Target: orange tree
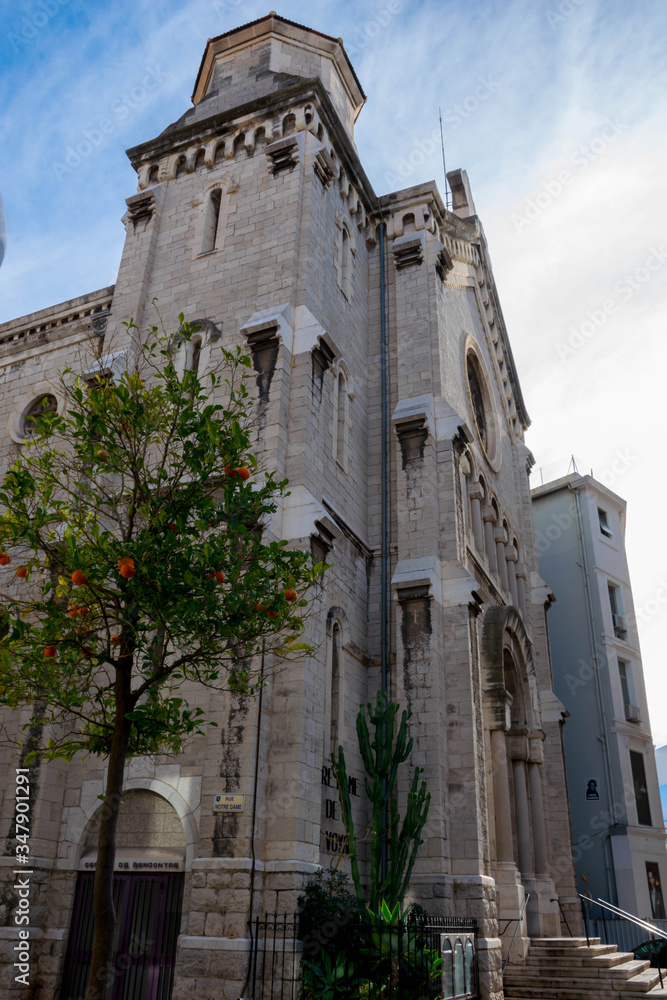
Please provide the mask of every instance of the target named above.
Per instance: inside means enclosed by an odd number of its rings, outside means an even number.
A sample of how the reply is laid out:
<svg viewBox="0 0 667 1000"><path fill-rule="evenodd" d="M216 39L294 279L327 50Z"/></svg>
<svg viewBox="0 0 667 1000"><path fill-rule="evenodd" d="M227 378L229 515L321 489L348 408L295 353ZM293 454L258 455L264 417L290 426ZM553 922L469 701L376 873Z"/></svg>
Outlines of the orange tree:
<svg viewBox="0 0 667 1000"><path fill-rule="evenodd" d="M107 775L101 815L94 893L95 934L87 1000L104 1000L113 971L113 876L116 832L126 760L135 756L179 752L186 738L203 732L204 710L189 706L186 693L195 685L251 693L259 681L251 666L260 648L284 655L309 648L299 639L322 568L308 554L266 537L266 520L287 488L273 473L259 473L250 446L249 359L240 352L222 351L220 366L205 379L192 370L179 375L168 343L154 326L143 344L134 346L132 367L115 383L98 378L92 389L67 371L60 376L67 412L45 412L35 418L32 437L0 484L0 565L5 566L0 605L5 631L0 650L0 705L32 708L26 761L71 758L80 751L107 759ZM178 341L189 341L193 332L181 315Z"/></svg>

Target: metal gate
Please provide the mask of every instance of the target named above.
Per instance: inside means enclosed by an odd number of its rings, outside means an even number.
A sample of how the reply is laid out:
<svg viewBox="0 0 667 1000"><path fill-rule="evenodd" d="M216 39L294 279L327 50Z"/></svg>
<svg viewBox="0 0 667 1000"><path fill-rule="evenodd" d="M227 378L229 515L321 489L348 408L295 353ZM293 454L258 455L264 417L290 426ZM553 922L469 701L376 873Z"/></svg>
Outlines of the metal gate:
<svg viewBox="0 0 667 1000"><path fill-rule="evenodd" d="M183 890L183 874L129 874L119 873L114 875L114 901L117 917L114 951L113 981L109 1000L170 1000L173 979L176 944L179 931ZM65 965L61 1000L84 1000L88 981L93 939L93 871L79 874Z"/></svg>

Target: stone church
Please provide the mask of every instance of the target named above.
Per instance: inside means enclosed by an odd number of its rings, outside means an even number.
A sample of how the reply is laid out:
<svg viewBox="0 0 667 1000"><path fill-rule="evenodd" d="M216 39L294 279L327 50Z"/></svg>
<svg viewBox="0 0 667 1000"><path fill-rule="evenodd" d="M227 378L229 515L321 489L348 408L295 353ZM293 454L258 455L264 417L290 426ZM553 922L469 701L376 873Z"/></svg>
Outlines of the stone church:
<svg viewBox="0 0 667 1000"><path fill-rule="evenodd" d="M121 934L127 933L141 908L163 921L163 987L146 986L140 1000L238 997L247 972L249 914L292 911L304 884L339 853L344 832L329 763L333 747L345 745L357 827L362 829L369 815L354 728L358 706L374 699L384 675L390 696L411 711L412 765L422 766L433 799L409 894L430 912L477 919L481 996L501 997L503 957L518 924L511 961L521 963L531 939L561 935L559 904L575 932L580 928L561 741L562 707L553 692L546 623L551 594L537 572L529 480L532 458L523 438L529 423L481 225L465 171L450 172L451 209L433 181L378 197L366 176L354 142L355 121L367 100L341 41L273 14L207 41L189 110L160 134L127 152L139 180L124 209L125 243L116 284L0 325L2 469L25 443L37 405L62 406L54 373L70 365L86 376L85 349L101 341L101 369L116 375L128 361L127 321L155 323L154 298L167 328L177 329L179 312L201 324L197 350L178 361L207 370L219 345L243 345L252 358L256 391L256 452L262 464L289 480L291 493L268 527L270 534L311 549L330 564L319 611L308 625L315 655L281 668L258 701L227 694L214 701L194 690L189 698L218 723L178 757L134 760L128 767L117 861ZM1 993L8 1000L80 997L88 936L102 762L88 759L33 768L31 991L14 981L13 793L10 781L0 789L4 879L0 897ZM216 811L224 795L244 795L242 810ZM14 769L17 758L3 750L3 768Z"/></svg>

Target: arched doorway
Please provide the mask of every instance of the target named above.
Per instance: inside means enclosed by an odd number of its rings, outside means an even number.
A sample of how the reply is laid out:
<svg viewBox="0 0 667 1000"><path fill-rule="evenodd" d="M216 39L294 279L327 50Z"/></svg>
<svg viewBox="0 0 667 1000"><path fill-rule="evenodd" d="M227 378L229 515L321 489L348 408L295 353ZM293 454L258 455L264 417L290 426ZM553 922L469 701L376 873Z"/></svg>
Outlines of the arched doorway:
<svg viewBox="0 0 667 1000"><path fill-rule="evenodd" d="M515 608L504 606L489 609L485 617L482 643L485 692L485 720L490 758L490 808L493 837L493 864L496 882L499 929L507 947L515 931L526 900L530 896L514 945L512 960L520 961L527 948L529 937L553 936L559 934L554 885L550 873L543 803L543 740L537 680L531 646L520 614Z"/></svg>
<svg viewBox="0 0 667 1000"><path fill-rule="evenodd" d="M114 886L114 902L117 914L113 983L109 1000L170 1000L177 938L180 929L186 841L182 823L170 803L152 791L138 789L125 791L118 826ZM100 814L98 809L84 831L60 1000L78 1000L85 995L92 951L93 923L93 883L97 852L97 836Z"/></svg>

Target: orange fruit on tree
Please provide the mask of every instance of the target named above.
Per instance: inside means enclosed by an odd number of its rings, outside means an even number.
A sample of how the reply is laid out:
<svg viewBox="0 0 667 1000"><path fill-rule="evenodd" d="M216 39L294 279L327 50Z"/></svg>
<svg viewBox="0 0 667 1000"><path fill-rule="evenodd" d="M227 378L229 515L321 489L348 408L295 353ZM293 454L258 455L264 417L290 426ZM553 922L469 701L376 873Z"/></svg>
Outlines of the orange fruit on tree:
<svg viewBox="0 0 667 1000"><path fill-rule="evenodd" d="M267 610L266 612L267 616L273 618L277 616L277 612L276 612L272 610Z"/></svg>
<svg viewBox="0 0 667 1000"><path fill-rule="evenodd" d="M23 566L17 568L16 573L17 577L24 579L28 576L28 568Z"/></svg>
<svg viewBox="0 0 667 1000"><path fill-rule="evenodd" d="M72 582L76 585L82 585L86 584L87 580L85 576L81 570L77 569L71 575Z"/></svg>
<svg viewBox="0 0 667 1000"><path fill-rule="evenodd" d="M214 579L219 583L224 582L225 578L224 573L220 571L212 571L209 575L209 579L213 580Z"/></svg>
<svg viewBox="0 0 667 1000"><path fill-rule="evenodd" d="M256 611L262 611L263 609L263 607L261 603L258 603L256 606Z"/></svg>
<svg viewBox="0 0 667 1000"><path fill-rule="evenodd" d="M55 645L48 645L44 647L44 657L55 657L56 655L57 649Z"/></svg>
<svg viewBox="0 0 667 1000"><path fill-rule="evenodd" d="M236 474L244 481L246 481L250 478L251 474L250 470L246 467L240 467L235 470Z"/></svg>
<svg viewBox="0 0 667 1000"><path fill-rule="evenodd" d="M130 557L123 557L118 560L119 571L121 576L125 579L129 579L135 575L135 571L134 560Z"/></svg>
<svg viewBox="0 0 667 1000"><path fill-rule="evenodd" d="M285 599L289 602L293 602L297 600L297 593L293 588L289 588L285 590L284 595Z"/></svg>
<svg viewBox="0 0 667 1000"><path fill-rule="evenodd" d="M120 641L120 636L117 634L115 634L110 637L111 644L114 645L118 645Z"/></svg>
<svg viewBox="0 0 667 1000"><path fill-rule="evenodd" d="M109 456L107 452L103 450L101 450L96 453L95 457L100 461L107 461Z"/></svg>
<svg viewBox="0 0 667 1000"><path fill-rule="evenodd" d="M229 465L224 465L224 474L229 477L232 478L236 476L237 470Z"/></svg>
<svg viewBox="0 0 667 1000"><path fill-rule="evenodd" d="M0 565L4 566L10 564L12 560L10 556L6 553L2 552L0 555Z"/></svg>

